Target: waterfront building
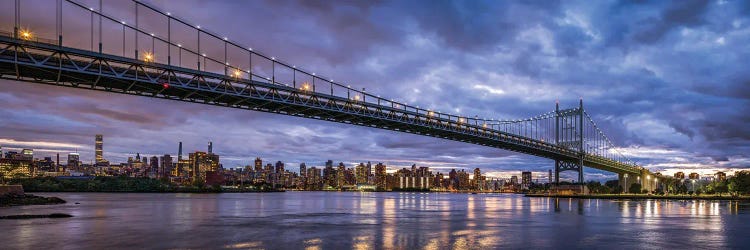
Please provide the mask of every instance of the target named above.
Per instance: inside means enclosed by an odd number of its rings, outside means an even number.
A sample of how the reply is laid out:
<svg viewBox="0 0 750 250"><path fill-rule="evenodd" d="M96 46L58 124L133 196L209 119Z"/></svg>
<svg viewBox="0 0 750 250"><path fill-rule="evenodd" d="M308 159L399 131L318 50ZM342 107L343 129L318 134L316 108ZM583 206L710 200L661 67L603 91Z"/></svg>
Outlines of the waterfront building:
<svg viewBox="0 0 750 250"><path fill-rule="evenodd" d="M689 175L689 179L693 180L697 180L701 178L700 177L698 173L692 172L694 173L690 173Z"/></svg>
<svg viewBox="0 0 750 250"><path fill-rule="evenodd" d="M682 180L680 179L685 179L685 173L683 172L677 172L674 174L674 178L678 179Z"/></svg>
<svg viewBox="0 0 750 250"><path fill-rule="evenodd" d="M336 177L336 185L335 187L340 189L341 188L345 185L346 185L346 168L343 162L340 162L337 168L335 173Z"/></svg>
<svg viewBox="0 0 750 250"><path fill-rule="evenodd" d="M324 184L330 187L336 187L337 185L337 180L336 172L332 165L327 163L325 168L323 170L323 180Z"/></svg>
<svg viewBox="0 0 750 250"><path fill-rule="evenodd" d="M512 178L511 179L510 184L513 185L517 185L518 183L518 177L514 175L510 177Z"/></svg>
<svg viewBox="0 0 750 250"><path fill-rule="evenodd" d="M206 172L211 171L215 172L219 170L219 155L206 153L206 152L197 151L189 154L190 164L191 162L192 176L193 179L198 178L205 180L206 176Z"/></svg>
<svg viewBox="0 0 750 250"><path fill-rule="evenodd" d="M367 184L368 180L368 174L366 166L365 167L364 163L361 163L355 167L356 183L359 184Z"/></svg>
<svg viewBox="0 0 750 250"><path fill-rule="evenodd" d="M307 170L307 174L306 174L308 179L307 183L306 190L320 190L321 188L322 183L321 176L321 170L315 167L312 167Z"/></svg>
<svg viewBox="0 0 750 250"><path fill-rule="evenodd" d="M715 173L714 177L715 181L726 181L727 177L726 178L726 173L720 171L716 173Z"/></svg>
<svg viewBox="0 0 750 250"><path fill-rule="evenodd" d="M0 178L4 179L15 178L26 178L32 176L32 161L27 160L23 159L18 159L2 158L0 161Z"/></svg>
<svg viewBox="0 0 750 250"><path fill-rule="evenodd" d="M66 168L69 170L78 171L80 164L80 155L77 153L69 153L68 156L67 164Z"/></svg>
<svg viewBox="0 0 750 250"><path fill-rule="evenodd" d="M103 135L99 134L98 134L96 135L95 136L95 162L98 163L103 162L105 161L103 157Z"/></svg>
<svg viewBox="0 0 750 250"><path fill-rule="evenodd" d="M284 163L280 161L277 161L275 165L275 173L280 174L284 172L285 171L284 168Z"/></svg>
<svg viewBox="0 0 750 250"><path fill-rule="evenodd" d="M261 159L262 158L256 157L256 159L254 161L254 170L257 172L262 172L263 168L263 163Z"/></svg>
<svg viewBox="0 0 750 250"><path fill-rule="evenodd" d="M172 157L168 154L166 154L161 157L160 163L161 162L159 170L159 177L163 178L164 177L169 177L171 174L173 167Z"/></svg>
<svg viewBox="0 0 750 250"><path fill-rule="evenodd" d="M470 183L469 173L467 172L463 169L461 169L461 170L457 172L458 184L458 189L461 190L467 190L471 188Z"/></svg>
<svg viewBox="0 0 750 250"><path fill-rule="evenodd" d="M150 159L150 165L149 170L150 174L154 176L154 178L158 178L159 174L159 164L158 157L156 156L152 156Z"/></svg>
<svg viewBox="0 0 750 250"><path fill-rule="evenodd" d="M299 169L299 173L301 177L305 177L306 175L307 169L305 163L300 163Z"/></svg>
<svg viewBox="0 0 750 250"><path fill-rule="evenodd" d="M522 175L521 184L527 186L531 184L532 182L532 173L529 171L525 171L521 173L521 177Z"/></svg>
<svg viewBox="0 0 750 250"><path fill-rule="evenodd" d="M386 188L386 177L387 179L386 167L387 166L382 163L378 163L375 167L375 184L379 190L385 190Z"/></svg>
<svg viewBox="0 0 750 250"><path fill-rule="evenodd" d="M372 169L373 171L371 162L368 161L365 167L366 179L366 183L369 185L374 183L374 176L372 171Z"/></svg>

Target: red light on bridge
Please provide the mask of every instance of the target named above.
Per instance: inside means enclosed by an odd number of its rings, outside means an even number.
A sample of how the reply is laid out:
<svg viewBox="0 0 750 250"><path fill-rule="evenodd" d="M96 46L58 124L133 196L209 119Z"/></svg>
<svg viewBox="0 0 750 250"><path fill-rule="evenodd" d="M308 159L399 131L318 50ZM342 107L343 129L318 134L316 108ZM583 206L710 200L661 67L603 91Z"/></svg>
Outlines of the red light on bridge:
<svg viewBox="0 0 750 250"><path fill-rule="evenodd" d="M162 84L163 88L166 88L164 89L169 88L169 84L165 82L165 83Z"/></svg>

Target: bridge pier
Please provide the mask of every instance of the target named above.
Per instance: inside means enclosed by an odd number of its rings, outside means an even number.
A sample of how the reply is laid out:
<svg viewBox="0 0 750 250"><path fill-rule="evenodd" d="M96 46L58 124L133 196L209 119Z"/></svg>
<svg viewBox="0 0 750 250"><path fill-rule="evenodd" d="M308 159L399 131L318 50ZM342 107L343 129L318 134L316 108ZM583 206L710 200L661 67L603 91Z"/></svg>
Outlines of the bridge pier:
<svg viewBox="0 0 750 250"><path fill-rule="evenodd" d="M619 178L619 184L623 191L623 193L629 193L629 189L633 183L638 183L638 176L635 176L631 174L624 173L620 173L618 174Z"/></svg>
<svg viewBox="0 0 750 250"><path fill-rule="evenodd" d="M619 179L619 183L622 188L624 193L629 193L629 189L633 183L637 183L641 185L641 191L644 190L648 192L653 192L658 189L658 187L660 184L656 177L647 171L643 171L638 175L623 173L618 174Z"/></svg>
<svg viewBox="0 0 750 250"><path fill-rule="evenodd" d="M647 191L650 192L654 192L656 189L658 181L657 182L656 176L655 176L648 171L642 171L640 180L641 180L642 189Z"/></svg>

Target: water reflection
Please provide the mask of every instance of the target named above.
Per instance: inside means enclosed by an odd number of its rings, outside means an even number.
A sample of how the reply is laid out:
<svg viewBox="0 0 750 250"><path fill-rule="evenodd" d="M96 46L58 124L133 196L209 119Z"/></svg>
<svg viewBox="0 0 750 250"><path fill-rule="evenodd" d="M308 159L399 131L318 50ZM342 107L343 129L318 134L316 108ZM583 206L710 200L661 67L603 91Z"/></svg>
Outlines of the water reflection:
<svg viewBox="0 0 750 250"><path fill-rule="evenodd" d="M589 248L593 247L638 248L665 248L680 247L713 248L742 247L748 243L744 236L748 229L748 203L733 201L598 200L535 198L498 194L387 193L306 192L254 194L51 194L69 200L68 204L56 206L33 206L0 209L0 215L64 212L76 215L72 219L0 221L0 227L6 229L0 238L10 248L196 248L259 249L293 248L298 249L363 249L528 248Z"/></svg>

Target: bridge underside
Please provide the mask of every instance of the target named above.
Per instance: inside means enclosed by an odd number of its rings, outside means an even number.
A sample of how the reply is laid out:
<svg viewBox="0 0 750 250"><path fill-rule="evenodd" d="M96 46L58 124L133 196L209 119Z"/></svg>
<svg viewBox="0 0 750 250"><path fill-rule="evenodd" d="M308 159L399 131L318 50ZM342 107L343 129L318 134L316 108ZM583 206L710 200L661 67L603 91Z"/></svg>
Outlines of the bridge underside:
<svg viewBox="0 0 750 250"><path fill-rule="evenodd" d="M281 114L376 128L440 138L486 146L562 161L580 161L581 155L576 151L547 142L539 141L473 124L442 118L432 117L426 114L370 102L358 101L317 92L299 90L288 86L253 80L232 78L224 75L165 65L150 64L128 58L103 54L42 43L31 42L0 36L0 78L14 80L123 94L143 96ZM594 155L584 155L583 166L618 173L640 174L639 168Z"/></svg>

